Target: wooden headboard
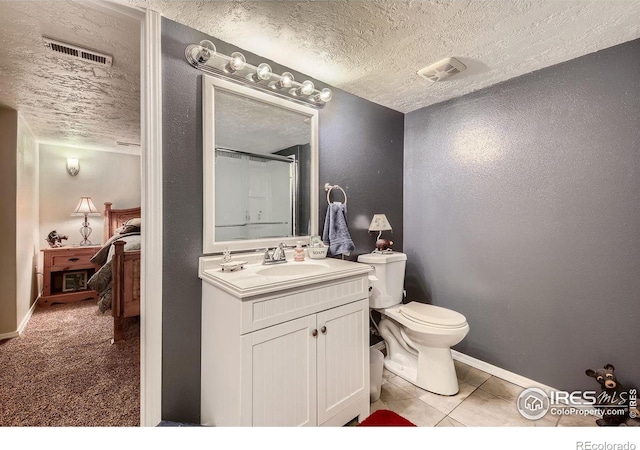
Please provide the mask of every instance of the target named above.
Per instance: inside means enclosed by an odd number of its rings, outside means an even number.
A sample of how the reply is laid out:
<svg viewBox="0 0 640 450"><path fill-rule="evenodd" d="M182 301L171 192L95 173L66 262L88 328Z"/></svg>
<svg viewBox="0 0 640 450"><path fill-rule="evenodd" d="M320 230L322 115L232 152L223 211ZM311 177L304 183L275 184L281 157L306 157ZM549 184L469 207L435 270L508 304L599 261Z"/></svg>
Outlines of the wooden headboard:
<svg viewBox="0 0 640 450"><path fill-rule="evenodd" d="M134 218L141 218L141 209L140 207L125 209L112 209L112 202L104 202L104 242L106 242L114 233L116 229L120 227L128 220Z"/></svg>

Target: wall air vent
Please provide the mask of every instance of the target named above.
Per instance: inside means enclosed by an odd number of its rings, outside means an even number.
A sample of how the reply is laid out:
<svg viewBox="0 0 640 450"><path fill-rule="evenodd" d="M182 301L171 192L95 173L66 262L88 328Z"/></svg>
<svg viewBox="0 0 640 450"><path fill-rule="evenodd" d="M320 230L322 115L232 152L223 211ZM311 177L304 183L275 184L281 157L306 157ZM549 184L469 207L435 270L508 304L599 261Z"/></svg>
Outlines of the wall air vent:
<svg viewBox="0 0 640 450"><path fill-rule="evenodd" d="M66 55L89 62L105 66L112 66L113 61L113 57L109 55L85 48L80 47L75 45L59 41L43 36L44 43L47 48L54 52Z"/></svg>
<svg viewBox="0 0 640 450"><path fill-rule="evenodd" d="M416 74L433 82L441 81L465 70L466 66L455 58L451 57L442 60L436 63L421 69Z"/></svg>

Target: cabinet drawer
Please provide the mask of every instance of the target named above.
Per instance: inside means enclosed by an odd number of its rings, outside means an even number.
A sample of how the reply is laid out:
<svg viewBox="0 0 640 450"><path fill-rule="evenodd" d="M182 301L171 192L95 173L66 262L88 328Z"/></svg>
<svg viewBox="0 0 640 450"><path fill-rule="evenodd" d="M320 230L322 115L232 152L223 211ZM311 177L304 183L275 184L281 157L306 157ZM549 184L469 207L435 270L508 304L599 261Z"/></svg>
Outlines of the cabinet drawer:
<svg viewBox="0 0 640 450"><path fill-rule="evenodd" d="M287 294L280 294L261 298L257 300L242 302L241 321L242 334L265 328L294 319L355 301L368 298L368 276L359 276L354 278L335 281L326 283L319 287L298 290Z"/></svg>
<svg viewBox="0 0 640 450"><path fill-rule="evenodd" d="M90 260L96 252L83 252L81 253L57 254L51 255L50 260L51 271L91 267L92 265Z"/></svg>

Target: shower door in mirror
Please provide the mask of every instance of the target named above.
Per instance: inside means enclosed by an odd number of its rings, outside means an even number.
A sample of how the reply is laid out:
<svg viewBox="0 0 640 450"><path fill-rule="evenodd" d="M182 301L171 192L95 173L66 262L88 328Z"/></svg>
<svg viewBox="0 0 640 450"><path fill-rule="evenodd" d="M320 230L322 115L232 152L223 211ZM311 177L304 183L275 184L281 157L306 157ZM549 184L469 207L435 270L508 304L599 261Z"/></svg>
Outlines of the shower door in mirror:
<svg viewBox="0 0 640 450"><path fill-rule="evenodd" d="M216 153L215 177L216 189L216 239L223 241L254 239L269 237L288 237L294 235L296 214L295 194L297 163L294 155L290 158L245 153L217 148Z"/></svg>

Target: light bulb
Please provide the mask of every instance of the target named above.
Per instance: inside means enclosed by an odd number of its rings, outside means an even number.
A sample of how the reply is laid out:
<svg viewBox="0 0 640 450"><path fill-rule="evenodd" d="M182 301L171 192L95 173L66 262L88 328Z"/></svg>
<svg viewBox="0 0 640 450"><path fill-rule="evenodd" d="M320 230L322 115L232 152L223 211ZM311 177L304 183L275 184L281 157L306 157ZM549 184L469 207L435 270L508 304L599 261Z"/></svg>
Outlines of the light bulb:
<svg viewBox="0 0 640 450"><path fill-rule="evenodd" d="M289 72L284 72L282 75L281 80L277 83L277 87L280 89L285 88L289 88L291 87L294 80L294 75Z"/></svg>
<svg viewBox="0 0 640 450"><path fill-rule="evenodd" d="M257 82L264 80L268 80L272 74L272 70L270 66L266 63L261 63L257 68L256 72L248 75L247 77L250 81Z"/></svg>
<svg viewBox="0 0 640 450"><path fill-rule="evenodd" d="M231 59L225 67L225 70L230 73L233 73L244 68L246 64L246 60L243 54L239 52L235 52L230 55Z"/></svg>
<svg viewBox="0 0 640 450"><path fill-rule="evenodd" d="M330 89L328 88L323 88L320 93L315 96L314 96L313 100L317 102L328 102L332 97L332 93Z"/></svg>
<svg viewBox="0 0 640 450"><path fill-rule="evenodd" d="M271 77L272 71L271 67L266 63L262 63L258 66L256 74L261 80L267 80Z"/></svg>
<svg viewBox="0 0 640 450"><path fill-rule="evenodd" d="M216 47L211 41L207 40L200 41L198 52L195 56L196 61L203 64L207 62L210 58L216 55Z"/></svg>
<svg viewBox="0 0 640 450"><path fill-rule="evenodd" d="M314 85L311 81L307 80L306 80L302 83L301 87L295 90L296 95L307 95L307 96L312 94L314 90Z"/></svg>

